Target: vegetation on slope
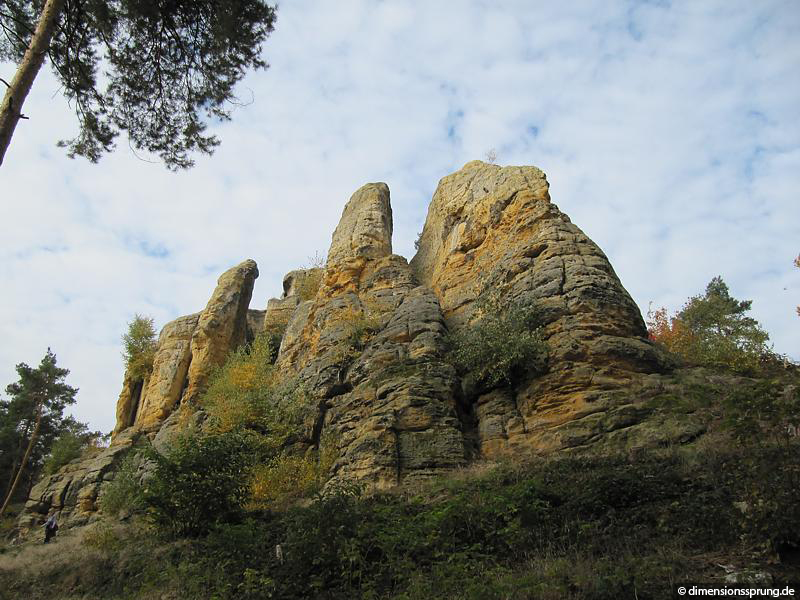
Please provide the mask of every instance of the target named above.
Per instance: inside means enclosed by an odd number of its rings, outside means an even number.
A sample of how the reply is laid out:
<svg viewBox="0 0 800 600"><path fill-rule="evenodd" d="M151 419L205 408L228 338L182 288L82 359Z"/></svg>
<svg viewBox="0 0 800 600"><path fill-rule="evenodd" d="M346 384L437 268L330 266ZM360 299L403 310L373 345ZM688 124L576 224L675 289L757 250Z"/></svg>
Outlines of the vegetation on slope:
<svg viewBox="0 0 800 600"><path fill-rule="evenodd" d="M650 338L659 343L687 364L723 369L746 375L758 375L776 366L780 361L767 344L769 336L756 320L746 314L751 308L752 301L739 301L730 295L728 287L721 277L715 277L709 283L704 294L689 298L681 310L671 317L664 307L648 313L648 327Z"/></svg>
<svg viewBox="0 0 800 600"><path fill-rule="evenodd" d="M560 457L529 464L501 465L482 473L469 470L415 491L365 496L355 488L335 490L283 511L251 511L214 524L200 537L165 538L139 520L123 529L111 522L99 523L80 540L64 539L26 563L23 554L8 553L0 561L1 597L48 598L56 586L77 598L260 598L608 598L637 597L641 599L669 597L671 584L686 581L721 581L728 567L745 579L755 572L768 574L777 584L800 576L797 549L800 538L800 511L793 497L800 484L796 439L778 444L750 446L707 444L701 448L674 448L636 455Z"/></svg>

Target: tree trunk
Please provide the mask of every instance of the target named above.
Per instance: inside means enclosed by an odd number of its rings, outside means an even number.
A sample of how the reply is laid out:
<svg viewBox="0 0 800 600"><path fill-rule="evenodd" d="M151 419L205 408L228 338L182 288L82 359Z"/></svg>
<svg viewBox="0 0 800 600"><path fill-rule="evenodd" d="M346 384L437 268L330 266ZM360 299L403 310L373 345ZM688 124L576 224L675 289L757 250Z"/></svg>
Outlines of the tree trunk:
<svg viewBox="0 0 800 600"><path fill-rule="evenodd" d="M13 457L12 466L4 492L11 488L16 475L20 457L23 451L25 438L27 437L29 432L30 420L26 424L25 429L21 432L17 449Z"/></svg>
<svg viewBox="0 0 800 600"><path fill-rule="evenodd" d="M43 407L41 401L37 407L36 422L28 445L25 453L20 463L19 469L12 485L0 510L0 516L2 516L10 503L17 486L20 480L23 471L26 465L37 437L42 418L42 413Z"/></svg>
<svg viewBox="0 0 800 600"><path fill-rule="evenodd" d="M30 43L10 85L7 89L0 110L0 166L1 166L16 126L22 115L22 107L47 54L60 15L64 7L66 0L47 0L45 4Z"/></svg>

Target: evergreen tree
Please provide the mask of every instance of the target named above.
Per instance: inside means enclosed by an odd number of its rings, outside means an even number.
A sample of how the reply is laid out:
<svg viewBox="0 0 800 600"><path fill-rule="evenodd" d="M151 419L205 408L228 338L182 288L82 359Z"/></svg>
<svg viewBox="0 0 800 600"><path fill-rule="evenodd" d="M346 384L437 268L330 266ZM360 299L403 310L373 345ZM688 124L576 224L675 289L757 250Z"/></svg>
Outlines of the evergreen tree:
<svg viewBox="0 0 800 600"><path fill-rule="evenodd" d="M72 417L63 418L64 407L75 403L75 396L78 390L66 384L64 380L69 373L67 369L59 368L56 363L56 356L48 349L38 368L33 368L24 363L15 366L20 380L7 386L6 391L11 400L0 400L0 441L3 445L4 473L7 477L5 499L0 511L1 516L13 497L26 469L41 463L42 458L47 454L57 433L67 425L78 426Z"/></svg>
<svg viewBox="0 0 800 600"><path fill-rule="evenodd" d="M195 151L210 154L220 141L213 135L204 135L207 118L230 119L226 103L235 103L234 86L250 68L267 68L261 56L262 45L273 28L276 8L258 0L5 0L0 1L0 59L17 61L18 70L8 86L0 110L0 165L22 114L22 106L43 63L47 57L66 97L74 108L81 128L76 138L58 144L68 148L69 156L81 155L94 162L114 147L115 137L124 129L133 148L157 154L172 171L193 166L189 154ZM98 68L102 67L105 89L98 85Z"/></svg>
<svg viewBox="0 0 800 600"><path fill-rule="evenodd" d="M651 338L663 344L671 351L679 355L690 363L715 367L726 367L742 373L751 373L759 370L764 359L773 356L767 344L769 337L756 320L746 314L751 309L752 301L741 301L732 297L723 279L719 276L712 279L706 287L705 294L691 297L680 311L673 317L668 317L666 310L662 309L650 313L649 329Z"/></svg>

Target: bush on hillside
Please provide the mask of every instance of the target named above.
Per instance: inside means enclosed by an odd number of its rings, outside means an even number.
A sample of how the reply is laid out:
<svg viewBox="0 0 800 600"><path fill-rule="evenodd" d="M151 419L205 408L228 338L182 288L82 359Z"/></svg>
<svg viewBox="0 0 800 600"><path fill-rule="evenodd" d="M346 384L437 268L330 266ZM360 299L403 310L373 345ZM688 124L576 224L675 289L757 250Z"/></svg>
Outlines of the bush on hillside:
<svg viewBox="0 0 800 600"><path fill-rule="evenodd" d="M229 432L220 434L198 435L186 435L179 438L166 454L161 454L151 449L147 451L146 458L154 463L152 475L146 480L142 494L142 500L149 518L163 534L169 537L194 537L205 534L217 524L235 522L242 516L244 505L248 496L248 472L253 462L253 440L244 432Z"/></svg>
<svg viewBox="0 0 800 600"><path fill-rule="evenodd" d="M788 438L797 437L800 430L800 385L788 386L779 381L760 380L744 385L739 385L728 391L723 400L724 416L724 423L733 434L739 443L764 445L784 441Z"/></svg>
<svg viewBox="0 0 800 600"><path fill-rule="evenodd" d="M144 459L141 446L131 450L120 462L113 479L102 486L98 501L99 508L102 513L111 516L116 516L122 513L139 511L144 508L141 465Z"/></svg>
<svg viewBox="0 0 800 600"><path fill-rule="evenodd" d="M511 465L438 480L412 491L362 495L356 487L338 488L281 512L255 513L226 522L218 521L202 537L165 544L137 526L101 534L102 563L87 551L49 553L23 561L7 554L0 556L0 574L8 597L50 598L66 589L74 596L137 599L165 596L196 600L255 600L265 598L383 598L399 600L511 598L588 598L599 600L670 598L675 585L690 581L721 581L725 574L720 565L734 564L772 573L776 585L796 580L798 571L791 559L792 544L800 538L800 505L796 502L797 440L784 447L747 447L716 445L698 453L688 444L676 452L668 450L648 451L638 455L541 457L528 465ZM31 550L48 550L40 545L31 545Z"/></svg>
<svg viewBox="0 0 800 600"><path fill-rule="evenodd" d="M505 304L497 294L489 294L478 304L479 316L477 321L458 330L448 337L448 357L459 373L475 382L479 388L487 389L500 385L512 385L525 373L540 373L546 371L547 349L542 337L540 314L532 304Z"/></svg>
<svg viewBox="0 0 800 600"><path fill-rule="evenodd" d="M323 439L316 448L309 438L310 432L309 420L316 417L317 411L305 389L296 378L286 377L272 365L269 333L257 337L252 344L231 353L225 363L212 376L209 387L201 402L208 416L204 431L211 435L244 435L249 445L252 460L246 476L246 505L253 509L274 509L317 492L324 483L335 458L335 441Z"/></svg>
<svg viewBox="0 0 800 600"><path fill-rule="evenodd" d="M279 453L254 467L251 473L249 498L247 508L251 510L279 510L284 509L301 498L308 498L321 491L328 478L330 470L338 457L334 438L328 438L321 443L319 449L309 448L302 454L295 454L289 451Z"/></svg>
<svg viewBox="0 0 800 600"><path fill-rule="evenodd" d="M242 347L230 354L224 364L212 374L207 390L200 402L208 416L207 429L220 434L242 428L251 429L269 438L271 445L277 448L286 443L302 426L302 416L309 403L305 390L296 379L288 378L279 372L272 364L273 350L268 334L260 334L250 345Z"/></svg>

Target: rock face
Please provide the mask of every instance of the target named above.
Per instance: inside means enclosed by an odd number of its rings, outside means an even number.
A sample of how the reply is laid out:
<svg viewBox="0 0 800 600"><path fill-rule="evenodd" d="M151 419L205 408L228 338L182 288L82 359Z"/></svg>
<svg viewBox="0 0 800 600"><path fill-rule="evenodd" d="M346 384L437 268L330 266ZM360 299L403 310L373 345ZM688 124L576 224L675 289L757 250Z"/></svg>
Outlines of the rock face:
<svg viewBox="0 0 800 600"><path fill-rule="evenodd" d="M336 478L358 478L379 487L391 486L408 479L422 478L465 463L465 447L455 403L456 376L452 368L440 359L445 328L437 300L430 290L417 286L405 259L391 253L392 216L386 184L367 184L352 196L334 233L321 285L315 298L298 305L287 328L276 365L283 371L296 374L313 394L317 405L315 435L330 434L339 448L339 459L334 467Z"/></svg>
<svg viewBox="0 0 800 600"><path fill-rule="evenodd" d="M140 409L131 411L132 417L128 422L120 421L118 412L117 430L122 430L135 424L143 428L151 428L160 424L172 411L180 401L192 356L190 346L193 334L195 332L200 314L196 313L188 316L181 317L165 325L160 334L156 353L154 358L153 369L140 402Z"/></svg>
<svg viewBox="0 0 800 600"><path fill-rule="evenodd" d="M114 431L114 436L131 427L154 433L179 403L194 401L202 393L212 370L223 362L228 353L261 332L264 327L265 311L247 310L258 271L255 261L248 260L227 271L220 277L210 300L202 312L181 317L165 325L159 336L152 371L143 381L134 381L127 372L117 407L117 421Z"/></svg>
<svg viewBox="0 0 800 600"><path fill-rule="evenodd" d="M242 344L247 339L247 313L255 280L258 276L258 269L254 260L247 260L224 273L219 279L215 290L205 309L200 315L194 332L191 339L191 361L188 372L188 382L185 401L194 402L205 389L210 372L215 367L222 364L230 350Z"/></svg>
<svg viewBox="0 0 800 600"><path fill-rule="evenodd" d="M479 458L493 459L505 454L528 455L589 446L601 449L615 444L658 443L662 439L689 439L701 433L702 423L645 425L649 412L642 400L665 388L659 373L669 366L647 339L642 317L601 250L550 201L545 175L535 167L501 167L474 161L441 180L431 203L416 257L410 262L392 253L392 213L387 185L370 183L353 193L334 232L325 268L292 271L284 277L282 298L270 299L265 310L248 309L258 268L250 259L222 274L205 310L169 322L160 333L152 371L140 381L126 374L117 407L117 421L110 449L71 464L35 486L20 525L35 526L55 507L67 522L83 523L92 516L101 484L111 478L118 462L138 436L147 436L160 451L169 446L173 432L202 423L202 413L176 412L176 406L192 406L205 390L210 373L234 349L264 331L280 347L275 365L285 377L297 377L310 397L299 449L331 442L339 450L332 474L334 480L358 479L378 489L427 478ZM499 294L507 304L535 305L549 352L548 371L477 392L465 385L447 359L446 336L475 323L485 294Z"/></svg>
<svg viewBox="0 0 800 600"><path fill-rule="evenodd" d="M264 328L272 335L282 338L289 322L293 314L300 303L314 298L319 288L323 274L323 269L319 268L292 270L283 278L283 293L281 298L273 298L268 300L267 308L264 318Z"/></svg>
<svg viewBox="0 0 800 600"><path fill-rule="evenodd" d="M501 167L473 160L457 172L442 179L434 195L419 243L419 251L410 263L420 282L430 287L438 297L449 328L465 327L474 315L478 299L491 290L513 303L531 302L541 310L545 336L549 349L549 372L510 389L493 390L473 401L482 454L492 456L506 451L541 452L588 443L603 433L601 419L619 409L619 389L628 386L638 373L659 371L664 359L645 338L646 330L639 310L621 284L604 253L550 201L545 173L534 167ZM573 435L575 422L598 424L581 428L581 435Z"/></svg>
<svg viewBox="0 0 800 600"><path fill-rule="evenodd" d="M38 530L51 511L59 511L59 526L67 527L85 524L93 518L97 510L97 500L102 484L113 477L120 460L126 455L134 439L131 435L124 434L117 437L117 443L108 448L102 449L96 454L71 462L56 473L39 481L32 489L24 510L20 517L18 528L23 533L35 531L42 535Z"/></svg>
<svg viewBox="0 0 800 600"><path fill-rule="evenodd" d="M83 524L93 516L102 483L112 478L118 461L126 454L134 440L144 435L161 444L178 426L175 410L180 403L189 403L202 392L214 367L220 364L231 351L263 330L266 311L248 310L254 283L259 271L254 260L247 260L224 273L220 278L209 302L202 312L180 317L164 326L159 336L151 372L138 381L126 372L116 411L117 418L110 447L84 460L74 461L52 476L43 478L33 489L20 523L22 530L42 522L50 510L61 510L61 522L67 524Z"/></svg>

